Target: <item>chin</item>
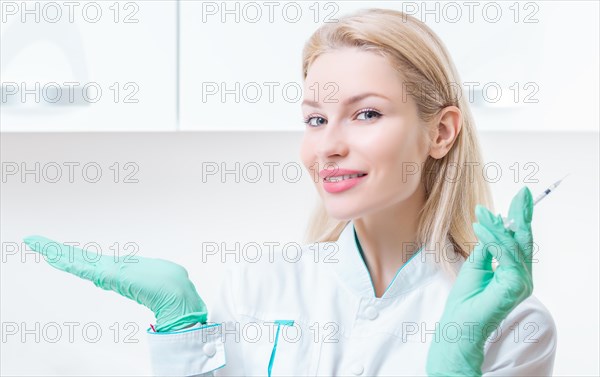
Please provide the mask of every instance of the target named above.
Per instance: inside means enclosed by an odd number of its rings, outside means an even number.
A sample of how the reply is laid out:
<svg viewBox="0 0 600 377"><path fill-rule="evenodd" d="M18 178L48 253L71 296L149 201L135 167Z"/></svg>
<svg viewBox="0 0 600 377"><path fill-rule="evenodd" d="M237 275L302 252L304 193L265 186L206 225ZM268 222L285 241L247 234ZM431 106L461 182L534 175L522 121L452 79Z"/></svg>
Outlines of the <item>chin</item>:
<svg viewBox="0 0 600 377"><path fill-rule="evenodd" d="M325 204L325 208L329 217L338 221L347 221L359 217L359 215L355 208L351 208L345 207L341 208L338 206L332 207Z"/></svg>

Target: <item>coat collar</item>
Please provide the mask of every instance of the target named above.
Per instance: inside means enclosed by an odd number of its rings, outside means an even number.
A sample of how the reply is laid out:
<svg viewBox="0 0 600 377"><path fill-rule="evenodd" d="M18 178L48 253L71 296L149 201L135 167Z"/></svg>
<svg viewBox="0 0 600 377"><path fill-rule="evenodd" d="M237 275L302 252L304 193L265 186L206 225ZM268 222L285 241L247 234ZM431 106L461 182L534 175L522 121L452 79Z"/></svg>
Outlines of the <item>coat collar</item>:
<svg viewBox="0 0 600 377"><path fill-rule="evenodd" d="M355 231L354 223L351 219L342 231L336 243L338 247L336 270L342 282L360 297L376 299L388 299L396 297L425 284L435 276L441 269L440 263L436 262L434 250L419 249L404 265L400 267L392 281L381 298L376 298L370 274L360 252Z"/></svg>

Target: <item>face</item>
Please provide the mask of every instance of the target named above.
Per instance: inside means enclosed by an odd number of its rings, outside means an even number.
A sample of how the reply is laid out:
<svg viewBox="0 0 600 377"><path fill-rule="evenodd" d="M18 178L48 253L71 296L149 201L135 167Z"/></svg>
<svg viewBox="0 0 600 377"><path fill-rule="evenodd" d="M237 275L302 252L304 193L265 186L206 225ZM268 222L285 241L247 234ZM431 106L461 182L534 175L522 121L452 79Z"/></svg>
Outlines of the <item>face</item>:
<svg viewBox="0 0 600 377"><path fill-rule="evenodd" d="M428 141L423 123L419 120L416 105L410 97L404 94L401 78L385 58L370 52L349 48L326 53L318 57L309 68L304 85L303 117L307 122L300 152L301 160L308 171L330 216L339 220L349 220L396 205L408 199L419 188L422 165L428 154ZM361 177L345 179L337 182L326 182L319 174L324 169L330 171L321 173L328 175L351 174L337 169L344 169L367 174Z"/></svg>

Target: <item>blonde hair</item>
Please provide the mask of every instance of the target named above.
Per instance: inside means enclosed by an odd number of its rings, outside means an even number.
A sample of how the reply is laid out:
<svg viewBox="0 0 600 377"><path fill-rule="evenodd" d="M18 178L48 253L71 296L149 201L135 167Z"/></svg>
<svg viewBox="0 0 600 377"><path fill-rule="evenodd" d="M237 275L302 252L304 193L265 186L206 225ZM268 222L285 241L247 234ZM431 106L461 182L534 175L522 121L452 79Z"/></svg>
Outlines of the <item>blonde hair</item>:
<svg viewBox="0 0 600 377"><path fill-rule="evenodd" d="M450 242L454 252L466 258L477 240L472 228L472 223L477 221L474 212L476 204L481 204L493 211L493 203L488 184L484 179L481 154L472 116L466 99L462 92L460 77L444 44L428 26L419 20L399 11L388 9L371 8L360 10L333 23L324 24L309 38L303 50L303 79L306 79L308 69L318 56L326 52L342 48L353 47L379 54L387 58L408 84L421 89L418 93L408 93L416 102L420 119L427 122L434 118L444 107L453 105L459 108L462 114L462 127L452 147L442 159L435 159L429 156L423 165L422 183L426 192L426 202L418 218L418 239L421 244L426 243L428 250L439 250L440 245L446 250L446 241ZM329 217L323 204L319 199L305 234L305 243L336 241L349 221L339 221ZM459 176L451 175L453 166L458 168ZM440 258L442 262L448 262L447 255ZM443 263L445 268L449 268L449 263ZM447 269L454 274L455 269Z"/></svg>

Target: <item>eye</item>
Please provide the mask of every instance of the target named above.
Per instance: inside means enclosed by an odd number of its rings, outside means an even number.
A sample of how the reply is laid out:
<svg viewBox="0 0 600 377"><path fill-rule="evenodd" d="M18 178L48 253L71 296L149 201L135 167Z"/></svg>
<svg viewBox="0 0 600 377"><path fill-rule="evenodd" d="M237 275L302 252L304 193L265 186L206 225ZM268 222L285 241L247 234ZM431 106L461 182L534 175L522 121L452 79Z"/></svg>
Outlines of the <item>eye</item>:
<svg viewBox="0 0 600 377"><path fill-rule="evenodd" d="M360 111L357 115L357 119L362 120L372 120L378 118L382 116L382 114L376 110L371 108L367 108L369 109L364 109ZM302 121L307 125L311 127L317 127L320 125L326 124L328 122L325 118L318 116L314 116L310 115ZM361 114L364 114L365 118L364 119L360 119Z"/></svg>
<svg viewBox="0 0 600 377"><path fill-rule="evenodd" d="M325 124L326 122L327 121L323 118L318 116L310 116L304 119L304 123L311 127L316 127L320 124ZM317 120L317 123L319 124L316 124L312 121Z"/></svg>
<svg viewBox="0 0 600 377"><path fill-rule="evenodd" d="M381 114L377 111L373 109L363 109L365 110L361 110L357 115L357 120L361 114L365 114L365 118L367 119L359 119L361 120L368 120L375 119L381 117Z"/></svg>

